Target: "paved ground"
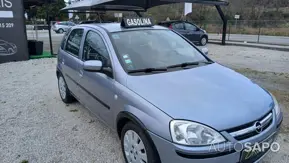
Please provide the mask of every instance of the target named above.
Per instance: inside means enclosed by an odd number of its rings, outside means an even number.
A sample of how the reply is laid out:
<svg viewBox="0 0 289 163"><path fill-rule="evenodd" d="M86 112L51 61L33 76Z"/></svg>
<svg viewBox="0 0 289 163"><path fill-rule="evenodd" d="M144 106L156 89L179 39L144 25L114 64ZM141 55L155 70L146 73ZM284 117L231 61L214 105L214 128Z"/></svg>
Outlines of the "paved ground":
<svg viewBox="0 0 289 163"><path fill-rule="evenodd" d="M270 36L260 35L259 39L259 43L268 44L285 45L289 45L289 37L279 36ZM257 43L258 41L258 35L251 35L233 34L228 34L227 37L228 40L233 41L244 41ZM222 40L221 39L221 34L209 34L209 38L212 39Z"/></svg>

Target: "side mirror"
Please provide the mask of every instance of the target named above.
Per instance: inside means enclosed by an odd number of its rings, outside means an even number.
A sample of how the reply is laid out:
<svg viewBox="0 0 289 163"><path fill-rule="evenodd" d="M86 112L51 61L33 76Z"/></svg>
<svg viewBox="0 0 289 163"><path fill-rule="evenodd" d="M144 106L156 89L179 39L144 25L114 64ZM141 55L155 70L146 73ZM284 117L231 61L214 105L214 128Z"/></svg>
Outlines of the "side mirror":
<svg viewBox="0 0 289 163"><path fill-rule="evenodd" d="M200 31L200 28L196 28L196 31Z"/></svg>
<svg viewBox="0 0 289 163"><path fill-rule="evenodd" d="M103 65L101 61L97 60L92 60L90 61L85 61L83 65L83 69L86 71L95 72L97 72L101 71Z"/></svg>
<svg viewBox="0 0 289 163"><path fill-rule="evenodd" d="M208 48L202 48L201 52L202 51L206 56L207 54L208 56L209 52Z"/></svg>

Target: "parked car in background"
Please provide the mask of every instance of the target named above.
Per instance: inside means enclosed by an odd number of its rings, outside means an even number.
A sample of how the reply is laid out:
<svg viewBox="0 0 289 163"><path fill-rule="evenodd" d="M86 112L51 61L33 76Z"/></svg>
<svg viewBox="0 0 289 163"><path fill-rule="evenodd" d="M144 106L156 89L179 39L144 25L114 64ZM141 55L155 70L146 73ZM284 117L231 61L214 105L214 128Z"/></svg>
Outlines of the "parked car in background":
<svg viewBox="0 0 289 163"><path fill-rule="evenodd" d="M208 40L208 36L207 32L196 25L192 23L185 21L179 20L175 20L173 21L164 21L159 23L159 25L167 27L174 30L178 32L194 43L198 43L199 45L204 46L207 44Z"/></svg>
<svg viewBox="0 0 289 163"><path fill-rule="evenodd" d="M63 33L65 32L73 26L75 26L75 23L67 21L62 21L64 22L57 22L52 26L52 30L56 32L57 33Z"/></svg>
<svg viewBox="0 0 289 163"><path fill-rule="evenodd" d="M113 23L111 21L107 21L101 20L102 21L98 20L87 20L79 22L79 24L89 24L102 23Z"/></svg>

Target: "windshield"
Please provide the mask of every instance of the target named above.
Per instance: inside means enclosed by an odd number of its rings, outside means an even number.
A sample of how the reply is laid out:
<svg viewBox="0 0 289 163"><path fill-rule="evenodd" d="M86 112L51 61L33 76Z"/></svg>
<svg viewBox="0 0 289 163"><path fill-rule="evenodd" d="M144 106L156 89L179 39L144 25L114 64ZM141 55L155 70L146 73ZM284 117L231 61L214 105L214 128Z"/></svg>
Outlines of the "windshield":
<svg viewBox="0 0 289 163"><path fill-rule="evenodd" d="M174 65L190 62L204 62L208 61L198 50L177 34L170 30L135 30L137 31L117 32L112 34L112 39L116 47L117 53L122 64L127 72L128 71L144 69L151 68L157 68L168 67Z"/></svg>

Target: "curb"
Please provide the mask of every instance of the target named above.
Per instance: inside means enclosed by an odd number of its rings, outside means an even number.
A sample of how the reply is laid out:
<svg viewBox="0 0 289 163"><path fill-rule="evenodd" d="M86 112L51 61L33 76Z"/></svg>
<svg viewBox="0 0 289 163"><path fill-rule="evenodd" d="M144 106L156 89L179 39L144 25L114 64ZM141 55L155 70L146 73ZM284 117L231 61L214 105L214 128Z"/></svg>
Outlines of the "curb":
<svg viewBox="0 0 289 163"><path fill-rule="evenodd" d="M261 45L247 43L231 42L226 42L226 45L233 46L237 46L250 47L257 48L266 49L273 50L284 51L289 52L289 46L287 47L283 47L271 45L259 44ZM221 42L220 41L210 40L209 39L209 43L214 44L219 44L220 46Z"/></svg>

